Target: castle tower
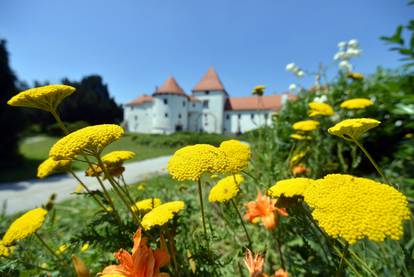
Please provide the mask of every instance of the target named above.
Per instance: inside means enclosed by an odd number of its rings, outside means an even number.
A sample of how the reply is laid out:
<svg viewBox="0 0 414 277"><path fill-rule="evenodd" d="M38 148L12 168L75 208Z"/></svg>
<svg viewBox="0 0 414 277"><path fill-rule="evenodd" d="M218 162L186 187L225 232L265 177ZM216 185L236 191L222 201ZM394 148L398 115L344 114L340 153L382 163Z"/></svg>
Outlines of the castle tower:
<svg viewBox="0 0 414 277"><path fill-rule="evenodd" d="M152 132L155 133L169 134L178 131L186 131L188 124L187 120L188 112L188 97L183 90L172 76L170 76L161 87L157 88L153 95L153 119Z"/></svg>
<svg viewBox="0 0 414 277"><path fill-rule="evenodd" d="M207 132L214 133L223 133L224 108L228 95L218 75L213 66L211 66L203 77L196 85L192 90L192 95L201 101L202 101L202 112L200 115L201 119L200 122L201 124L200 129Z"/></svg>

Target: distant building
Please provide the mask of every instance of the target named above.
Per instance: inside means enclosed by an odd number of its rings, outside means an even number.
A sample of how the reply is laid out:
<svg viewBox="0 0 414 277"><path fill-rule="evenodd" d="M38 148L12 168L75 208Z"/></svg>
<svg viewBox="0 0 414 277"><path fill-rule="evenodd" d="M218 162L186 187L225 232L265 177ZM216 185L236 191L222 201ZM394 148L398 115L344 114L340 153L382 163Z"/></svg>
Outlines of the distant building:
<svg viewBox="0 0 414 277"><path fill-rule="evenodd" d="M280 109L287 100L292 99L294 95L277 95L241 97L230 97L212 66L191 91L191 95L187 95L174 78L170 77L150 96L144 94L124 105L124 118L127 130L131 132L168 134L180 131L187 131L217 133L242 133L271 123L271 114Z"/></svg>

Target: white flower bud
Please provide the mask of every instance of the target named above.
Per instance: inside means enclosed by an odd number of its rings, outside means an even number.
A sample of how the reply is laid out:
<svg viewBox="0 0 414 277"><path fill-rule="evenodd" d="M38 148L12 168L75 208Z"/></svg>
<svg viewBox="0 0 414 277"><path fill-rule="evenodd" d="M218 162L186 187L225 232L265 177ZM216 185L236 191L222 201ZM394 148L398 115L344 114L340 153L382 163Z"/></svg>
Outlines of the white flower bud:
<svg viewBox="0 0 414 277"><path fill-rule="evenodd" d="M293 63L290 63L286 65L286 70L289 71L294 72L294 70L296 67L297 66Z"/></svg>
<svg viewBox="0 0 414 277"><path fill-rule="evenodd" d="M289 91L294 92L295 92L297 87L296 84L293 83L289 85Z"/></svg>
<svg viewBox="0 0 414 277"><path fill-rule="evenodd" d="M358 48L359 45L357 40L355 39L351 39L350 41L349 39L348 46L350 48L354 48L354 49Z"/></svg>
<svg viewBox="0 0 414 277"><path fill-rule="evenodd" d="M344 41L342 41L338 43L338 47L340 50L344 50L345 46L346 48L347 43Z"/></svg>
<svg viewBox="0 0 414 277"><path fill-rule="evenodd" d="M339 68L349 72L351 72L353 68L351 64L346 60L342 61L339 64Z"/></svg>
<svg viewBox="0 0 414 277"><path fill-rule="evenodd" d="M400 120L396 120L398 121L394 121L396 122L394 123L396 127L398 127L402 126L403 122Z"/></svg>
<svg viewBox="0 0 414 277"><path fill-rule="evenodd" d="M299 77L303 77L304 75L304 71L299 69L296 73L297 76Z"/></svg>

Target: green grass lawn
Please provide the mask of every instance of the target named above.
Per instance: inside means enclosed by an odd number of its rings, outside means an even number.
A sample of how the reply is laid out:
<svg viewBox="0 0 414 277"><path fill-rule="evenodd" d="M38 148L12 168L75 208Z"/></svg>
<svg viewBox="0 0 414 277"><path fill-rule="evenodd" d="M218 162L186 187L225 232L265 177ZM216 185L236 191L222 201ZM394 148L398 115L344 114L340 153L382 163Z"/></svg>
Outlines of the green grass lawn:
<svg viewBox="0 0 414 277"><path fill-rule="evenodd" d="M19 150L24 159L20 165L12 168L4 169L0 169L0 182L8 182L32 179L36 177L37 168L40 163L47 158L50 147L59 139L55 137L43 136L37 136L28 138L22 140L19 146ZM129 150L135 152L136 156L128 162L146 159L173 154L177 147L141 145L133 140L133 136L126 134L124 137L108 146L105 150L103 154L115 150ZM84 169L85 165L78 163L74 163L74 169Z"/></svg>

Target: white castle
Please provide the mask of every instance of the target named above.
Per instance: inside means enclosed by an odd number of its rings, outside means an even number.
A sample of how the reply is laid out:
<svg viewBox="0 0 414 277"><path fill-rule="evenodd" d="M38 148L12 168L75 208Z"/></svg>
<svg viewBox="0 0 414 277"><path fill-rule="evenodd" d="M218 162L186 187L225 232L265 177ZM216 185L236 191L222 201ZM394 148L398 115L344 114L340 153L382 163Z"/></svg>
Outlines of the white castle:
<svg viewBox="0 0 414 277"><path fill-rule="evenodd" d="M286 101L295 97L287 94L279 95L240 97L230 97L212 66L200 81L193 88L190 95L186 94L173 77L169 77L161 87L156 88L152 96L144 94L124 105L124 117L126 129L131 132L144 133L170 134L179 131L187 131L217 133L232 133L239 134L271 123L271 114L280 109Z"/></svg>

